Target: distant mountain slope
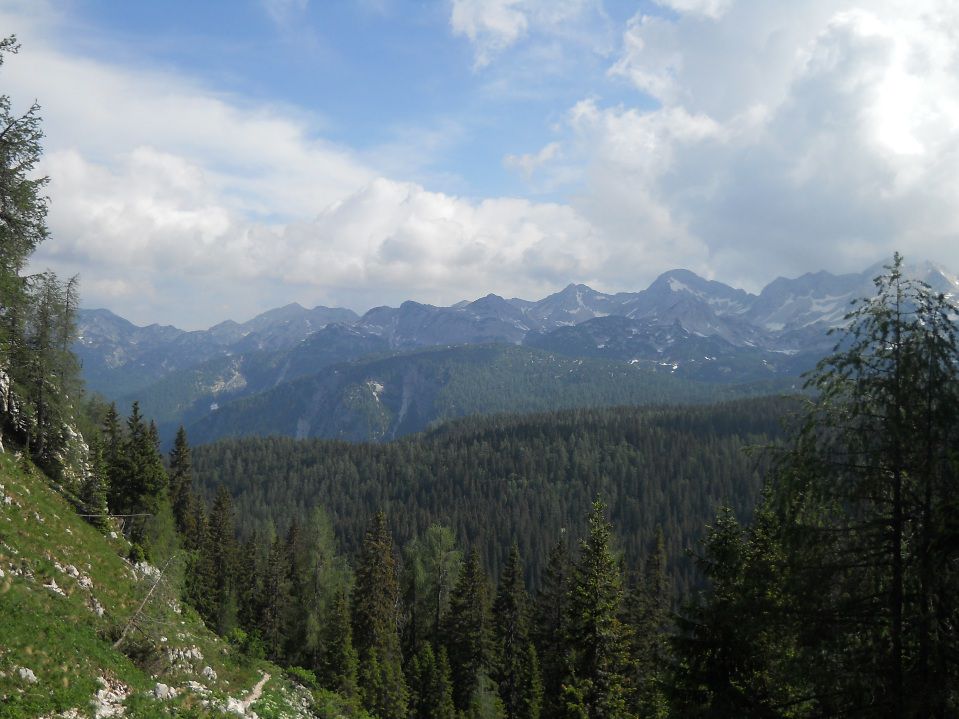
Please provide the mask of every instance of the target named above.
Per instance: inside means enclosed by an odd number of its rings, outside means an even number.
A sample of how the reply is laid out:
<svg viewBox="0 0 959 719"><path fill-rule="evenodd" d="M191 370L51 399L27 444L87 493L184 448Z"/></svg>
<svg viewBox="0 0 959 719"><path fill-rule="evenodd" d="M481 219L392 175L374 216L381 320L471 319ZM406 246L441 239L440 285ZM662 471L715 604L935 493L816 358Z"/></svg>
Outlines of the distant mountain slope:
<svg viewBox="0 0 959 719"><path fill-rule="evenodd" d="M160 423L162 434L167 435L179 424L190 424L223 404L238 398L269 390L283 383L319 372L328 366L388 351L388 343L382 338L345 325L335 324L326 326L291 348L271 352L263 350L211 359L196 366L172 372L153 384L119 398L124 405L136 400L140 401L143 412Z"/></svg>
<svg viewBox="0 0 959 719"><path fill-rule="evenodd" d="M138 327L106 310L79 310L77 324L78 338L73 348L83 367L84 378L89 388L113 399L145 387L176 370L195 366L212 358L260 350L277 350L291 347L314 332L334 322L350 323L358 318L351 310L321 307L306 309L296 303L261 314L246 323L224 322L206 330L188 332L173 327L156 325Z"/></svg>
<svg viewBox="0 0 959 719"><path fill-rule="evenodd" d="M767 382L731 387L674 378L671 368L648 362L639 363L569 358L535 349L505 345L486 345L426 350L334 366L308 377L281 384L273 389L223 405L187 428L193 443L207 443L223 437L279 435L381 441L420 431L437 421L477 414L542 411L564 408L631 404L696 403L769 392L793 384L768 373Z"/></svg>
<svg viewBox="0 0 959 719"><path fill-rule="evenodd" d="M881 272L881 263L860 273L836 275L823 271L792 279L778 278L754 295L682 269L665 272L643 291L606 294L577 283L541 300L506 299L492 294L444 308L408 301L395 308L377 307L358 317L351 311L319 307L309 311L296 304L269 311L244 324L226 322L199 333L158 326L139 328L104 310L82 311L77 349L90 388L124 403L140 399L146 412L159 421L165 437L180 423L219 427L239 409L222 410L229 402L273 391L262 406L274 405L284 383L311 376L325 388L321 394L327 410L351 424L355 411L344 411L329 380L320 380L324 369L334 364L424 349L500 344L525 346L567 357L654 366L674 378L729 385L774 382L778 387L799 376L833 347L827 331L841 324L853 298L872 295L872 277ZM326 425L314 411L308 424L325 436L391 437L405 431L406 419L398 425L382 416L363 432L356 426ZM939 290L959 296L959 280L931 262L905 269ZM423 378L414 383L424 394L419 404L431 406L445 380L424 367ZM602 401L601 380L582 381L578 401L592 406ZM523 383L524 370L515 361L497 369L515 375L502 380L503 388ZM527 391L514 393L528 404L516 402L500 408L520 411L542 408ZM429 410L423 415L434 419L459 413ZM435 355L425 354L395 362L428 361ZM227 424L239 427L249 424L236 418ZM202 419L210 412L222 412L219 418ZM380 417L382 402L370 411ZM303 388L282 389L292 396Z"/></svg>

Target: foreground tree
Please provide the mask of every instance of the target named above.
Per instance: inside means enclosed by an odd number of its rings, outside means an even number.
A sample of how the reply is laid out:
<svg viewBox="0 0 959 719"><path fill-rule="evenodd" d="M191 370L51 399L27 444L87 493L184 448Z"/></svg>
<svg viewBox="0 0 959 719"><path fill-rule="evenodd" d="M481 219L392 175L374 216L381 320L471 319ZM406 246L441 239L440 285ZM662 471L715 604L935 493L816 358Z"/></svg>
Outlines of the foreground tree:
<svg viewBox="0 0 959 719"><path fill-rule="evenodd" d="M41 156L42 130L38 104L34 103L24 111L15 111L10 96L0 94L0 383L4 384L3 401L0 405L0 440L8 437L25 448L37 464L57 480L64 480L64 465L70 463L71 428L79 398L79 365L70 350L74 335L74 322L77 305L77 278L62 283L53 272L24 275L31 254L48 236L46 221L48 201L43 192L48 179L35 173ZM20 50L15 35L0 39L0 63Z"/></svg>
<svg viewBox="0 0 959 719"><path fill-rule="evenodd" d="M193 484L191 454L185 429L180 425L175 438L174 443L169 455L169 478L170 502L178 531L186 538L194 537L196 530L194 519L196 498L193 492Z"/></svg>
<svg viewBox="0 0 959 719"><path fill-rule="evenodd" d="M699 628L686 632L686 639L712 637L713 668L726 667L720 674L699 682L701 705L708 714L739 693L741 715L924 717L951 716L959 709L959 635L956 631L959 554L956 526L959 426L959 351L954 320L958 312L945 296L904 275L899 255L876 281L876 296L856 303L833 354L820 363L807 384L818 393L806 412L794 446L785 454L770 483L765 504L753 526L740 534L725 528L706 545L713 591L691 620ZM700 642L699 649L684 654L686 667L702 666L709 643Z"/></svg>
<svg viewBox="0 0 959 719"><path fill-rule="evenodd" d="M523 565L517 545L514 543L500 580L493 608L493 678L497 683L506 714L509 719L538 719L542 700L542 684L537 656L529 636L529 603L524 581Z"/></svg>
<svg viewBox="0 0 959 719"><path fill-rule="evenodd" d="M458 710L467 711L475 691L487 689L491 660L491 637L489 583L475 547L469 554L452 592L444 633L446 647L452 672L454 702Z"/></svg>
<svg viewBox="0 0 959 719"><path fill-rule="evenodd" d="M568 616L569 675L564 686L567 712L573 716L614 718L627 716L627 701L629 697L628 666L628 629L621 620L624 596L622 577L610 545L611 528L605 517L605 506L596 500L589 516L587 533L580 545L580 553L571 578L567 610Z"/></svg>
<svg viewBox="0 0 959 719"><path fill-rule="evenodd" d="M545 573L535 601L532 632L541 667L543 694L542 710L544 716L551 717L559 715L562 707L562 686L568 672L568 658L567 653L569 584L572 570L570 557L565 541L560 540L550 550Z"/></svg>
<svg viewBox="0 0 959 719"><path fill-rule="evenodd" d="M959 439L959 350L953 318L957 310L942 294L904 275L899 254L876 281L876 296L859 302L849 317L852 323L833 355L821 362L809 383L819 392L819 400L807 419L795 453L775 487L778 506L790 512L788 551L803 560L794 573L819 617L830 619L829 655L835 659L816 680L824 703L840 711L856 709L896 717L946 713L950 686L954 686L956 638L954 619L957 549L948 526L956 506L956 444ZM822 645L812 636L803 636L810 645Z"/></svg>
<svg viewBox="0 0 959 719"><path fill-rule="evenodd" d="M47 200L43 193L48 178L37 178L34 173L42 152L40 143L43 136L39 106L35 102L24 112L14 112L10 96L0 94L0 369L12 370L16 359L22 359L25 353L23 343L27 288L21 273L34 250L48 235L46 224ZM14 35L0 39L0 66L8 54L16 54L20 47Z"/></svg>
<svg viewBox="0 0 959 719"><path fill-rule="evenodd" d="M360 683L363 706L383 719L406 717L408 692L403 673L399 633L399 585L392 538L383 512L378 512L364 538L357 566L353 610L353 640L360 659Z"/></svg>

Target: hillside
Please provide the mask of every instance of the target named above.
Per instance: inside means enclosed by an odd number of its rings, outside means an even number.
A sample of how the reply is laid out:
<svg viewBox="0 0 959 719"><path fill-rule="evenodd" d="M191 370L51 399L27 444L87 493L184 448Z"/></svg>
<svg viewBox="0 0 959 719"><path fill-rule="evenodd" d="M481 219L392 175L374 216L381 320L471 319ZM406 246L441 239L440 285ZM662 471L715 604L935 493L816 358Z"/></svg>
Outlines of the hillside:
<svg viewBox="0 0 959 719"><path fill-rule="evenodd" d="M8 453L0 453L0 654L0 718L125 716L130 718L167 716L214 717L226 714L267 717L327 716L317 706L336 701L330 694L314 695L289 681L276 665L247 658L206 629L193 610L180 602L169 586L182 571L175 558L162 572L146 563L132 565L122 557L130 547L116 532L105 536L81 519L38 470Z"/></svg>
<svg viewBox="0 0 959 719"><path fill-rule="evenodd" d="M673 367L647 362L624 363L598 359L574 359L535 349L504 345L488 345L435 349L343 364L222 406L187 428L194 444L207 443L223 437L282 435L299 438L316 437L363 441L385 441L425 430L436 422L467 416L511 412L540 412L576 407L703 403L792 389L795 379L769 374L767 381L736 385L700 382L673 376Z"/></svg>

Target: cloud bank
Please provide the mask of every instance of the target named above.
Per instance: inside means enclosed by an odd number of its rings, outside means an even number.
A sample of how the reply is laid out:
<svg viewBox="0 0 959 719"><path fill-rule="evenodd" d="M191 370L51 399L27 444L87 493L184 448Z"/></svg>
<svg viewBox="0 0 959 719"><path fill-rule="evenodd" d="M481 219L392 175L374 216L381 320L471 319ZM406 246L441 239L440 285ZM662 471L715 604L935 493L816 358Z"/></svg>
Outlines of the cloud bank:
<svg viewBox="0 0 959 719"><path fill-rule="evenodd" d="M519 197L468 197L440 193L406 179L394 160L385 172L371 155L324 140L324 118L304 109L249 101L170 71L108 63L63 50L56 41L58 15L37 2L0 13L0 22L17 29L25 49L2 67L5 89L20 104L39 97L48 136L42 170L51 177L51 239L42 246L34 266L80 273L85 306L107 306L132 319L201 327L229 317L241 320L290 300L365 308L410 299L445 304L491 292L535 298L578 280L605 290L640 289L661 271L680 266L755 290L774 277L818 269L859 270L899 248L908 257L929 258L959 269L959 106L959 8L941 1L777 3L737 0L660 0L661 14L635 14L621 28L619 45L595 80L597 92L551 112L543 121L543 141L520 151L503 151L503 166L530 184L530 198L547 187L553 202ZM545 3L528 0L452 0L445 31L473 47L476 76L546 34L558 49L595 2Z"/></svg>

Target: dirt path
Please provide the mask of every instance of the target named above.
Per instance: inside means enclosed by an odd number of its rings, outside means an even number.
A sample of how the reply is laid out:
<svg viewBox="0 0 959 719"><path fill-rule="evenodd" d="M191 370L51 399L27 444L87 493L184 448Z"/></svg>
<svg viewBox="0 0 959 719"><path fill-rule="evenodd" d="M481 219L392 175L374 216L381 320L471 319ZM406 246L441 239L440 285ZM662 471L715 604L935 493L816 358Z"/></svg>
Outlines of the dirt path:
<svg viewBox="0 0 959 719"><path fill-rule="evenodd" d="M270 673L265 673L253 688L247 698L242 701L244 711L248 710L251 705L260 698L264 686L270 678Z"/></svg>

